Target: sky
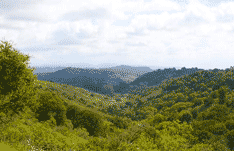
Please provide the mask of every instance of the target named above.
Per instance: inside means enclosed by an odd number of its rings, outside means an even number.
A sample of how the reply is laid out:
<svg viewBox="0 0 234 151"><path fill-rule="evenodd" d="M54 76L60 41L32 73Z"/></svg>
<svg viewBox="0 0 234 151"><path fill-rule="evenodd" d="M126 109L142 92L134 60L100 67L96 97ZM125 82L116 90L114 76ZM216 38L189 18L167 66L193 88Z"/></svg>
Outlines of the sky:
<svg viewBox="0 0 234 151"><path fill-rule="evenodd" d="M190 68L195 67L205 69L224 69L229 68L234 65L234 55L233 51L234 47L234 2L223 0L135 0L35 0L0 0L0 40L11 42L14 48L31 57L29 63L30 67L43 66L76 66L101 67L121 65L140 66L146 66L153 69L158 67L179 68L183 67Z"/></svg>

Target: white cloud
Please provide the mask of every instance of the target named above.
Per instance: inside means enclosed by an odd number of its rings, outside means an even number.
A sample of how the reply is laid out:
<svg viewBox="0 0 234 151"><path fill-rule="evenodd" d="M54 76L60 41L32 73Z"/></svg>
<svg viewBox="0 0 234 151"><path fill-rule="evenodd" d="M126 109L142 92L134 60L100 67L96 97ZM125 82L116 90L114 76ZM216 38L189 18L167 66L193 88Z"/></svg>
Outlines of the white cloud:
<svg viewBox="0 0 234 151"><path fill-rule="evenodd" d="M199 0L191 0L187 3L183 4L178 2L167 0L162 1L154 0L147 2L143 0L120 0L116 1L104 0L99 1L91 0L82 1L80 0L50 0L34 2L27 0L20 0L16 5L14 1L8 0L5 7L0 7L0 33L7 41L11 40L17 44L16 48L33 55L32 64L56 62L65 63L77 63L81 62L85 63L96 64L108 63L134 65L190 67L207 68L227 68L233 65L232 59L234 16L234 3L223 1L219 4L210 6Z"/></svg>

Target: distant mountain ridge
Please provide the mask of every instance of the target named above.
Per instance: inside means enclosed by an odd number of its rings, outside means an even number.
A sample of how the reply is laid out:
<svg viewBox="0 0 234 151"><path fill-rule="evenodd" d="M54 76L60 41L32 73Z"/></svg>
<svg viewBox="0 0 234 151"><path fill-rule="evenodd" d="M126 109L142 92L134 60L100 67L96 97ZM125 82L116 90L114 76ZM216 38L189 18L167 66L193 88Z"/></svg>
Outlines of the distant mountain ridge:
<svg viewBox="0 0 234 151"><path fill-rule="evenodd" d="M110 71L114 72L117 76L118 77L122 79L123 81L128 82L134 81L137 77L148 72L152 72L153 70L148 67L133 67L124 65L120 65L122 66L118 66L109 68L101 68L97 69L91 68L78 68L78 69L95 70L105 71ZM42 73L50 73L62 70L63 69L68 68L70 67L36 67L36 71L35 69L34 74ZM74 68L76 67L71 67ZM45 74L47 75L49 74Z"/></svg>
<svg viewBox="0 0 234 151"><path fill-rule="evenodd" d="M187 70L184 66L183 68L177 70L174 68L170 68L162 70L161 69L155 70L156 71L146 73L142 75L137 78L132 82L128 85L142 85L151 86L155 86L159 85L162 81L169 79L170 77L177 78L175 77L180 77L187 74L192 74L200 70L204 70L205 69L191 68L187 68Z"/></svg>
<svg viewBox="0 0 234 151"><path fill-rule="evenodd" d="M82 81L86 81L87 79L87 78L102 79L103 79L102 81L106 84L108 83L115 84L119 82L123 82L123 80L119 79L116 77L115 77L113 72L111 71L107 71L95 69L90 69L74 68L68 67L61 70L50 73L37 73L36 75L38 76L38 80L50 80L60 82L65 82L74 81L74 80L78 82ZM116 79L113 81L108 81L112 79L112 78ZM84 79L86 78L86 80Z"/></svg>
<svg viewBox="0 0 234 151"><path fill-rule="evenodd" d="M48 81L70 85L83 88L89 91L102 94L111 94L116 93L125 94L138 89L143 86L144 87L158 86L160 84L164 81L170 78L175 78L180 77L187 74L192 74L200 70L205 70L203 69L193 68L187 69L184 67L180 69L171 68L159 69L154 71L148 67L134 67L122 65L117 67L95 69L68 67L62 68L64 67L57 67L58 71L53 72L41 73L33 73L38 76L38 80ZM219 71L218 69L214 69L215 72Z"/></svg>
<svg viewBox="0 0 234 151"><path fill-rule="evenodd" d="M44 73L53 72L64 69L65 68L67 67L36 67L36 71L35 69L34 74L37 73Z"/></svg>
<svg viewBox="0 0 234 151"><path fill-rule="evenodd" d="M35 73L33 74L38 76L38 80L49 81L66 84L73 85L73 86L85 88L91 91L100 92L98 93L104 92L108 93L115 92L113 87L117 86L117 87L121 85L125 87L126 83L133 81L139 76L145 73L153 71L153 70L148 67L135 67L127 66L121 65L123 66L118 66L109 68L91 69L85 68L87 69L68 67L57 67L58 71L43 73ZM51 69L46 71L49 71L54 70L53 68L49 68ZM49 67L45 68L43 69L48 69Z"/></svg>

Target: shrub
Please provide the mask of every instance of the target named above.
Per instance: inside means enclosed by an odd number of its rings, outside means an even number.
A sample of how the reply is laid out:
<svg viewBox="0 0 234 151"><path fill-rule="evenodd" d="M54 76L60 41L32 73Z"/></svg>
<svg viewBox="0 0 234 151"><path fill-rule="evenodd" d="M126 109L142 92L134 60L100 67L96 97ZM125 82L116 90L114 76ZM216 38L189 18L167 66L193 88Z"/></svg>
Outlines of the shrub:
<svg viewBox="0 0 234 151"><path fill-rule="evenodd" d="M179 113L179 120L183 123L185 120L188 124L192 119L192 113L191 115L190 111L187 111L183 110L183 111Z"/></svg>
<svg viewBox="0 0 234 151"><path fill-rule="evenodd" d="M209 131L216 135L222 135L226 133L227 131L226 127L224 123L218 123L217 121L215 125L213 125L209 126Z"/></svg>
<svg viewBox="0 0 234 151"><path fill-rule="evenodd" d="M233 144L234 140L234 130L230 130L232 131L228 131L227 135L226 133L225 135L228 140L228 143L227 144L230 149L234 150L234 142Z"/></svg>
<svg viewBox="0 0 234 151"><path fill-rule="evenodd" d="M232 151L229 149L228 148L227 142L228 143L227 137L226 139L224 135L213 135L209 140L205 140L204 142L205 144L209 144L213 149L213 150Z"/></svg>
<svg viewBox="0 0 234 151"><path fill-rule="evenodd" d="M123 129L127 129L128 128L130 123L132 123L132 120L128 118L124 117L116 116L118 115L114 115L109 117L108 116L107 120L114 124L117 128Z"/></svg>
<svg viewBox="0 0 234 151"><path fill-rule="evenodd" d="M167 118L163 115L161 114L157 114L151 118L149 118L145 121L151 125L149 126L153 126L153 127L157 124L162 123L160 122L166 121Z"/></svg>
<svg viewBox="0 0 234 151"><path fill-rule="evenodd" d="M198 107L194 107L196 108L193 108L191 112L192 114L193 119L196 119L198 115L199 110Z"/></svg>
<svg viewBox="0 0 234 151"><path fill-rule="evenodd" d="M63 125L66 119L66 108L64 104L64 101L59 98L56 94L49 91L44 91L46 92L41 92L37 95L39 96L38 101L40 104L40 105L37 109L35 113L37 114L37 119L40 121L45 121L49 120L52 115L55 119L57 124L57 126L62 125Z"/></svg>
<svg viewBox="0 0 234 151"><path fill-rule="evenodd" d="M215 104L215 105L209 108L205 111L198 114L198 119L201 120L212 120L212 119L216 120L220 122L228 120L227 119L227 117L229 113L229 107L228 109L225 105L221 105Z"/></svg>
<svg viewBox="0 0 234 151"><path fill-rule="evenodd" d="M19 151L10 145L7 145L7 143L0 143L0 146L1 150L10 151Z"/></svg>
<svg viewBox="0 0 234 151"><path fill-rule="evenodd" d="M185 122L182 124L178 124L181 122L178 120L171 122L170 121L166 121L161 123L155 127L156 129L161 130L166 130L170 132L170 135L179 135L184 137L182 138L185 138L191 143L195 144L197 140L198 139L196 135L194 135L194 131L193 127Z"/></svg>
<svg viewBox="0 0 234 151"><path fill-rule="evenodd" d="M144 132L145 129L144 128L137 125L135 125L132 123L133 124L129 124L132 126L128 126L130 127L124 131L128 133L128 134L125 138L126 141L132 143L137 140L140 136L140 134Z"/></svg>
<svg viewBox="0 0 234 151"><path fill-rule="evenodd" d="M185 110L187 109L193 105L193 103L189 102L180 102L175 104L171 107L170 111L171 110L178 112L182 112L180 111Z"/></svg>
<svg viewBox="0 0 234 151"><path fill-rule="evenodd" d="M227 120L225 124L227 129L230 131L234 129L234 120Z"/></svg>
<svg viewBox="0 0 234 151"><path fill-rule="evenodd" d="M206 98L197 98L195 99L194 99L193 103L195 104L192 106L193 108L197 106L199 106L205 102L203 100Z"/></svg>
<svg viewBox="0 0 234 151"><path fill-rule="evenodd" d="M204 130L209 131L209 127L210 127L216 124L218 122L215 120L206 120L202 121L194 121L193 120L192 125L195 130Z"/></svg>
<svg viewBox="0 0 234 151"><path fill-rule="evenodd" d="M208 140L211 139L213 135L213 134L207 131L203 130L196 130L195 135L198 136L198 142L201 143L199 142L205 143L207 139Z"/></svg>
<svg viewBox="0 0 234 151"><path fill-rule="evenodd" d="M92 110L87 110L89 109L82 108L76 105L69 105L68 108L66 115L69 120L71 120L72 124L73 124L74 128L81 127L86 128L90 135L93 136L98 136L99 132L100 134L102 130L102 126L101 125L103 124L102 117L96 112Z"/></svg>

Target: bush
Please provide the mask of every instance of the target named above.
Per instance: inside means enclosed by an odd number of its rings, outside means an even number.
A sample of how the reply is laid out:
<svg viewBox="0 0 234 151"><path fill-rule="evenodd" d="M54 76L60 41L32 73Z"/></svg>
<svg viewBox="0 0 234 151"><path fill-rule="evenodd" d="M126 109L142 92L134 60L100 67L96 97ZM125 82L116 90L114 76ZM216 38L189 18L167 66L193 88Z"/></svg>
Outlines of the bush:
<svg viewBox="0 0 234 151"><path fill-rule="evenodd" d="M42 92L38 93L39 98L38 99L38 103L39 101L40 105L35 112L39 121L39 122L44 121L50 120L51 116L55 118L57 126L62 125L65 123L66 117L66 108L64 104L64 101L59 98L56 94L49 91L44 91L46 92Z"/></svg>
<svg viewBox="0 0 234 151"><path fill-rule="evenodd" d="M130 143L132 143L138 139L140 137L141 133L142 133L146 130L144 128L138 125L136 125L132 123L133 124L130 124L129 128L124 131L128 133L127 134L129 135L125 136L125 140Z"/></svg>
<svg viewBox="0 0 234 151"><path fill-rule="evenodd" d="M234 130L230 130L232 131L227 131L229 132L225 135L228 140L228 143L227 144L230 149L234 150L234 142L233 144L234 140Z"/></svg>
<svg viewBox="0 0 234 151"><path fill-rule="evenodd" d="M170 108L172 109L169 109L180 113L182 110L185 110L189 108L194 104L190 102L180 102L175 104Z"/></svg>
<svg viewBox="0 0 234 151"><path fill-rule="evenodd" d="M68 108L66 115L69 120L71 120L72 124L73 124L74 128L80 127L86 128L90 135L93 136L99 136L99 135L103 129L102 128L103 120L102 122L102 117L96 112L92 110L82 108L76 105L69 105Z"/></svg>
<svg viewBox="0 0 234 151"><path fill-rule="evenodd" d="M191 112L192 114L193 119L196 119L198 115L199 109L200 108L196 107L194 108L193 108Z"/></svg>
<svg viewBox="0 0 234 151"><path fill-rule="evenodd" d="M213 149L214 150L230 151L232 150L228 149L228 144L227 144L228 142L227 137L226 139L224 135L213 135L209 140L205 140L204 142L205 144L209 144Z"/></svg>
<svg viewBox="0 0 234 151"><path fill-rule="evenodd" d="M195 108L193 107L199 106L205 102L203 100L206 98L197 98L195 99L193 100L195 101L191 101L195 104L191 107Z"/></svg>
<svg viewBox="0 0 234 151"><path fill-rule="evenodd" d="M204 143L205 141L210 139L210 137L211 139L213 135L210 131L209 133L209 125L215 125L216 122L213 120L209 120L205 121L194 121L192 124L193 130L194 128L193 135L193 136L197 136L198 138L199 139L195 142L198 143Z"/></svg>
<svg viewBox="0 0 234 151"><path fill-rule="evenodd" d="M188 124L192 119L192 113L191 115L190 111L186 111L184 110L180 113L179 114L179 120L183 123L185 120Z"/></svg>
<svg viewBox="0 0 234 151"><path fill-rule="evenodd" d="M198 119L201 120L216 120L220 122L226 121L229 113L229 107L228 109L225 105L221 105L215 104L215 105L209 108L205 111L198 114Z"/></svg>
<svg viewBox="0 0 234 151"><path fill-rule="evenodd" d="M227 120L225 124L227 129L230 131L234 129L234 120Z"/></svg>
<svg viewBox="0 0 234 151"><path fill-rule="evenodd" d="M224 123L218 123L217 121L215 125L213 125L209 126L209 131L216 135L222 135L226 133L227 131L226 127Z"/></svg>
<svg viewBox="0 0 234 151"><path fill-rule="evenodd" d="M5 143L0 143L0 146L1 150L10 151L19 151L10 145L8 145Z"/></svg>
<svg viewBox="0 0 234 151"><path fill-rule="evenodd" d="M145 121L151 125L149 126L153 126L153 127L157 124L162 123L160 122L166 121L167 118L163 115L161 114L157 114L151 118L149 118Z"/></svg>
<svg viewBox="0 0 234 151"><path fill-rule="evenodd" d="M193 120L192 125L195 130L202 130L200 129L204 130L209 131L209 127L211 127L217 123L219 123L215 120L206 120L202 121L194 121Z"/></svg>

